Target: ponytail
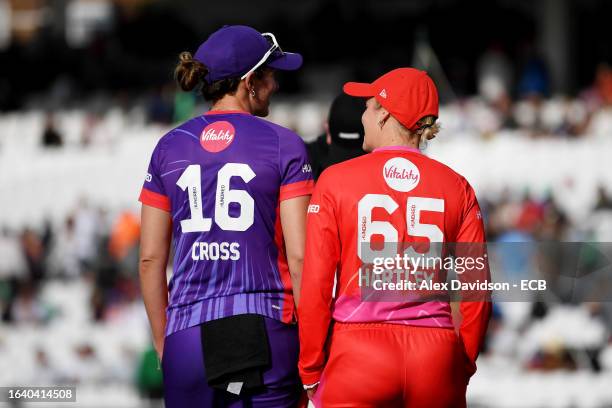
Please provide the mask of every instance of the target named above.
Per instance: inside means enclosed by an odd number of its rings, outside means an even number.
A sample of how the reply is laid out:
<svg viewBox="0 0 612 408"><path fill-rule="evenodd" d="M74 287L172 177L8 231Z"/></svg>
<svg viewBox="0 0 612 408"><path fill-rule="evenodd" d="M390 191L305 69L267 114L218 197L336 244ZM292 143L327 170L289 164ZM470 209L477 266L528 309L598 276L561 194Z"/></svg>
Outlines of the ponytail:
<svg viewBox="0 0 612 408"><path fill-rule="evenodd" d="M183 91L191 91L202 82L205 82L205 78L208 73L207 67L199 61L193 59L191 52L182 52L179 56L179 62L175 69L174 74L178 84Z"/></svg>
<svg viewBox="0 0 612 408"><path fill-rule="evenodd" d="M179 56L179 61L174 71L174 76L178 84L183 91L191 91L199 87L199 89L205 100L215 102L219 100L227 94L233 95L237 90L241 79L237 77L233 78L225 78L209 83L206 77L210 71L207 66L199 61L194 59L190 52L182 52ZM256 78L262 78L266 67L262 66L257 69L254 73Z"/></svg>

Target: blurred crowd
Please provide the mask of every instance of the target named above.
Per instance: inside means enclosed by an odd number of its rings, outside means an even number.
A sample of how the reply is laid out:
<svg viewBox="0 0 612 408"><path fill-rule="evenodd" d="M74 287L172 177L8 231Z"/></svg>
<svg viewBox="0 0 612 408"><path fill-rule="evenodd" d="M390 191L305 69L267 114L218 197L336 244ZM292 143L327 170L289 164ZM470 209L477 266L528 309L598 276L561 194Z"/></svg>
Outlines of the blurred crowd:
<svg viewBox="0 0 612 408"><path fill-rule="evenodd" d="M36 302L36 295L41 285L49 279L70 280L83 278L92 283L95 288L90 303L91 318L95 321L110 319L116 314L121 312L121 305L134 301L138 297L137 272L137 247L140 230L137 216L129 212L120 213L113 220L105 210L92 207L84 201L66 219L62 226L54 226L48 222L39 231L27 227L20 231L3 230L0 239L0 251L3 261L0 271L2 278L2 319L7 322L43 324L53 318L53 311Z"/></svg>
<svg viewBox="0 0 612 408"><path fill-rule="evenodd" d="M535 138L577 138L586 137L607 141L612 133L612 68L606 64L598 65L592 86L582 91L575 97L549 96L545 71L539 72L540 64L534 64L533 73L526 71L515 89L505 73L509 67L503 68L504 55L493 52L483 59L482 70L478 80L479 93L469 97L458 97L440 107L440 119L445 138L474 136L483 138L508 137L516 133ZM170 127L201 113L208 109L195 94L181 92L170 83L136 103L112 106L112 98L96 105L84 115L79 126L81 130L77 140L66 141L67 130L52 110L47 113L40 136L40 146L52 148L75 143L84 147L109 143L109 137L105 121L120 117L125 122L131 122L135 115L144 125L153 124ZM284 103L281 95L281 102L272 107L271 119L296 131L308 140L313 139L325 120L326 103L308 99L291 99L289 103Z"/></svg>
<svg viewBox="0 0 612 408"><path fill-rule="evenodd" d="M487 338L484 355L493 360L506 358L522 370L534 372L586 372L599 373L603 370L612 371L612 284L608 278L612 268L612 246L609 241L612 224L612 198L600 187L597 202L584 222L572 222L551 196L535 197L527 192L506 192L494 197L484 197L480 200L486 224L494 280L546 279L547 290L494 302L494 311Z"/></svg>
<svg viewBox="0 0 612 408"><path fill-rule="evenodd" d="M26 228L18 231L4 228L0 234L0 310L2 321L0 328L0 353L12 353L10 332L31 329L43 334L42 329L50 330L61 344L65 357L58 365L57 354L63 352L40 338L30 350L34 368L28 384L102 384L128 380L145 397L155 401L161 398L161 376L155 351L150 344L139 342L138 337L148 337L138 280L138 245L140 228L138 216L128 211L112 214L102 208L95 207L83 199L59 226L47 221L40 229ZM110 339L134 323L138 324L130 329L143 333L120 346L114 353L123 356L114 363L105 358L103 349L91 333L92 328L99 327L106 341L123 343ZM22 381L27 360L22 360L24 365L20 370L14 369L12 381ZM72 327L75 332L61 327Z"/></svg>
<svg viewBox="0 0 612 408"><path fill-rule="evenodd" d="M477 77L477 95L460 101L445 107L441 116L448 110L452 113L450 127L453 131L474 131L486 137L492 137L505 131L520 130L533 137L580 137L585 135L608 138L612 131L612 67L604 62L597 66L591 85L579 92L573 98L567 95L551 93L551 81L545 63L535 56L531 57L519 73L515 73L515 66L501 49L492 47L479 58Z"/></svg>

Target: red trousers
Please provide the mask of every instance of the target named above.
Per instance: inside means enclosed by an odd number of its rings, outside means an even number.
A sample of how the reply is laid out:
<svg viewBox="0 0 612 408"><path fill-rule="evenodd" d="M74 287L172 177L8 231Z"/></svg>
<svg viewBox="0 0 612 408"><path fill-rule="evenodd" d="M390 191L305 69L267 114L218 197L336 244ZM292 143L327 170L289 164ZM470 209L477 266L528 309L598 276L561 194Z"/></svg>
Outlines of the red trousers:
<svg viewBox="0 0 612 408"><path fill-rule="evenodd" d="M313 402L317 408L401 407L420 408L466 407L465 397L468 378L465 371L466 359L461 342L453 329L422 327L381 323L348 324L336 323L330 340L329 357Z"/></svg>

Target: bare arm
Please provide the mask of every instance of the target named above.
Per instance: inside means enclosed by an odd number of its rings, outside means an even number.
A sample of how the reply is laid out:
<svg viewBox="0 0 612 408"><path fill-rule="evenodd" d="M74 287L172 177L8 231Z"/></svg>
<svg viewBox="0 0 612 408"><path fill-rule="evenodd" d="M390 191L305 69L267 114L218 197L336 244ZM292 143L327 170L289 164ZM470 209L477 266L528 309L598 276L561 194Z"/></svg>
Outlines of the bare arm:
<svg viewBox="0 0 612 408"><path fill-rule="evenodd" d="M310 195L305 195L281 201L280 206L280 215L286 250L288 264L292 282L294 298L296 306L298 306L301 281L305 242L306 228L306 215L307 209L310 199Z"/></svg>
<svg viewBox="0 0 612 408"><path fill-rule="evenodd" d="M155 348L160 359L162 355L166 322L166 309L168 302L166 270L172 233L171 229L172 221L169 213L151 206L143 205L141 213L141 232L140 249L139 272L141 288L146 310L152 331Z"/></svg>

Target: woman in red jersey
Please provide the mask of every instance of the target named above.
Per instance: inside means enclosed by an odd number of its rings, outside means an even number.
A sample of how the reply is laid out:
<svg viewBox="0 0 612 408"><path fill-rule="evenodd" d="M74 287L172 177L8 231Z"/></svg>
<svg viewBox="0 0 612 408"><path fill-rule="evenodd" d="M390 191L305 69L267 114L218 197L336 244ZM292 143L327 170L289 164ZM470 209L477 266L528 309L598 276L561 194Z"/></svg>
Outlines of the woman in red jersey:
<svg viewBox="0 0 612 408"><path fill-rule="evenodd" d="M473 256L481 261L480 268L468 268L460 279L472 281L488 279L489 272L484 251L485 234L479 207L472 189L464 178L446 166L422 154L418 148L420 141L434 137L437 132L438 96L434 83L424 72L409 68L400 68L387 73L371 84L349 83L343 87L347 94L368 99L362 121L365 131L364 148L369 154L332 166L323 172L317 183L308 210L306 247L299 309L300 349L299 370L305 387L317 407L383 407L440 408L465 406L465 395L468 379L476 370L475 362L484 337L491 310L486 293L464 293L460 307L462 320L457 334L454 328L448 297L399 299L392 288L379 292L375 284L381 284L380 275L368 274L366 266L379 251L372 244L384 238L384 243L401 251L402 255L417 257L428 247L428 254L436 254L436 244L453 244L455 258ZM409 281L422 282L428 271L413 267ZM338 280L334 297L333 291L335 276ZM438 252L440 260L446 250Z"/></svg>

